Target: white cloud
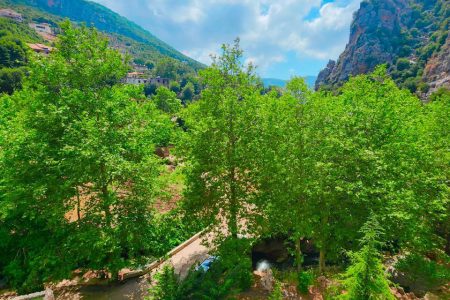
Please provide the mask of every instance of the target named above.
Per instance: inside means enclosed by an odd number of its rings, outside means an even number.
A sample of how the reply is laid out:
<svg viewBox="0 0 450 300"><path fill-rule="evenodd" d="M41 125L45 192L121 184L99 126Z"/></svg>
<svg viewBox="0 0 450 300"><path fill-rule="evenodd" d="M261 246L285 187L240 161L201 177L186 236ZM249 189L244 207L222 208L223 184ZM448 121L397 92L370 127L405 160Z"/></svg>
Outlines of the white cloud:
<svg viewBox="0 0 450 300"><path fill-rule="evenodd" d="M210 63L209 54L218 52L222 43L231 42L239 36L248 61L253 61L263 70L274 64L286 61L287 52L295 52L298 57L305 59L325 60L331 58L336 58L343 49L348 39L348 35L353 12L357 9L361 0L338 0L322 5L322 0L96 0L136 22L176 48L194 58L205 63Z"/></svg>

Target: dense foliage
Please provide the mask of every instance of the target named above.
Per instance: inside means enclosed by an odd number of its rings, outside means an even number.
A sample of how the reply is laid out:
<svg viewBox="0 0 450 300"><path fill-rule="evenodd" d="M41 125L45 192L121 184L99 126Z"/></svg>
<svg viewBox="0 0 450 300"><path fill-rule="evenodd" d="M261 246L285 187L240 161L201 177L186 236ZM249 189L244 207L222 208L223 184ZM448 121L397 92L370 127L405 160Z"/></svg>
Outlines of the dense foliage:
<svg viewBox="0 0 450 300"><path fill-rule="evenodd" d="M22 87L22 82L23 78L26 73L26 69L29 59L28 47L26 44L27 41L34 41L40 39L26 25L18 23L2 18L0 20L0 94L3 93L11 94Z"/></svg>
<svg viewBox="0 0 450 300"><path fill-rule="evenodd" d="M181 101L178 99L176 93L170 90L163 86L160 86L160 87L156 89L156 93L152 98L152 99L157 107L162 111L169 114L174 114L180 111L182 107Z"/></svg>
<svg viewBox="0 0 450 300"><path fill-rule="evenodd" d="M104 270L114 274L123 267L143 264L149 258L159 257L207 225L217 258L208 272L194 270L181 282L170 267L163 270L153 297L157 299L222 299L250 287L252 279L249 249L255 238L278 235L287 236L295 247L298 288L305 292L313 281L312 273L303 271L302 240L311 240L320 253L318 271L324 274L328 263L344 265L349 252L352 262L346 271L344 285L351 299L390 299L388 280L384 276L381 253L409 254L399 266L408 271L416 261L432 283L439 284L448 278L444 263L448 261L450 233L448 172L449 162L450 93L443 90L433 95L431 103L424 105L410 91L398 88L382 65L371 74L354 77L343 86L339 94L310 91L302 78L292 78L283 90L264 90L251 66L244 66L238 41L232 46L224 46L222 56L216 58L211 67L201 71L199 79L187 74L177 84L146 90L150 98L145 97L141 88L119 83L128 70L127 61L118 51L109 48L108 40L95 30L64 23L54 54L29 58L22 41L0 32L0 63L11 69L28 64L29 72L21 89L0 99L0 275L21 292L41 289L43 283L69 277L75 269ZM156 148L176 144L178 158L186 171L185 198L179 209L160 216L153 209L154 202L161 194L162 160L154 155ZM180 79L169 63L163 62L151 68ZM179 130L170 118L175 115L185 131ZM406 71L408 61L399 61L397 67ZM272 297L280 298L279 284Z"/></svg>
<svg viewBox="0 0 450 300"><path fill-rule="evenodd" d="M62 27L64 32L57 45L58 50L48 57L38 57L30 64L30 74L24 84L23 90L1 100L2 109L0 121L0 162L1 166L0 197L0 273L8 279L9 284L23 291L39 289L43 282L68 277L75 268L105 269L114 273L124 266L161 253L162 249L153 249L155 223L151 205L159 189L160 160L154 155L155 148L161 141L161 132L171 132L173 125L168 116L160 113L152 102L146 101L138 88L119 84L127 69L120 53L108 48L108 41L95 30L85 28L75 29L65 22Z"/></svg>
<svg viewBox="0 0 450 300"><path fill-rule="evenodd" d="M373 74L356 76L343 86L341 93L337 95L322 92L312 93L301 78L290 80L283 95L276 92L261 93L251 69L245 69L240 63L241 51L237 45L223 48L224 54L207 70L200 73L207 86L199 100L188 108L186 146L189 168L186 195L186 207L192 214L209 222L217 237L233 237L283 234L288 236L296 243L297 263L300 271L302 262L301 239L311 239L320 251L320 271L325 272L326 262L341 262L346 251L359 250L357 241L366 234L360 230L372 216L382 221L384 249L394 253L409 252L443 258L448 255L448 214L449 210L448 167L448 94L442 92L431 104L424 106L419 99L406 90L399 89L387 75L386 67L379 67ZM354 263L374 264L378 258L368 245L354 256Z"/></svg>
<svg viewBox="0 0 450 300"><path fill-rule="evenodd" d="M250 288L252 281L251 266L251 262L247 254L248 246L248 242L243 240L228 239L222 243L217 251L217 256L207 271L202 268L192 269L182 281L171 266L165 266L156 277L156 286L150 289L150 299L153 300L191 300L195 299L214 300L227 299L232 295Z"/></svg>

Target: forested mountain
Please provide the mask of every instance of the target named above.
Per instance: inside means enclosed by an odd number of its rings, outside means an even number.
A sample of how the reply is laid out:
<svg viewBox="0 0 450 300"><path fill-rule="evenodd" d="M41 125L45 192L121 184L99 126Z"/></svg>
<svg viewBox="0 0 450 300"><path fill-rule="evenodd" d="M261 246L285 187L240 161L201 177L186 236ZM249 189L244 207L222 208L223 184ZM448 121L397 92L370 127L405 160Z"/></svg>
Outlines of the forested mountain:
<svg viewBox="0 0 450 300"><path fill-rule="evenodd" d="M364 0L356 13L352 24L349 42L337 62L331 60L325 69L321 71L316 82L316 88L333 89L343 84L350 76L371 72L378 64L388 64L390 74L397 84L423 96L428 95L442 86L450 86L450 66L449 62L450 37L449 32L450 2L446 0Z"/></svg>
<svg viewBox="0 0 450 300"><path fill-rule="evenodd" d="M83 22L89 25L93 25L100 30L112 35L115 39L124 44L128 47L127 51L138 56L146 56L142 59L157 59L163 57L169 57L185 63L193 69L197 69L202 68L202 64L182 54L147 31L134 23L103 6L93 2L82 0L0 0L0 6L13 7L21 12L26 11L33 14L37 18L42 17L41 14L45 13L56 16L69 19L76 22Z"/></svg>

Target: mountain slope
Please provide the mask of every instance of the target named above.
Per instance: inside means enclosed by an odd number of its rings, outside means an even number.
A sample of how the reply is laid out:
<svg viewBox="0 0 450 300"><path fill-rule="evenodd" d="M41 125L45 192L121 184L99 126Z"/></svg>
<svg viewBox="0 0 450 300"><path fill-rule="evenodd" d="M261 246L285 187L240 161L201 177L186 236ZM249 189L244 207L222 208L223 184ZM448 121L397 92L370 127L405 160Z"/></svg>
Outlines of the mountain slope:
<svg viewBox="0 0 450 300"><path fill-rule="evenodd" d="M450 74L448 59L448 44L450 12L450 2L446 0L366 0L361 3L360 8L355 14L352 24L349 42L337 62L330 61L325 69L321 71L316 82L316 88L331 89L338 87L352 75L370 72L379 64L387 64L391 75L396 82L401 86L423 95L450 83L444 79ZM430 67L430 63L437 67Z"/></svg>
<svg viewBox="0 0 450 300"><path fill-rule="evenodd" d="M0 4L12 6L17 5L23 5L35 8L45 12L77 22L83 22L89 25L92 25L104 32L121 36L131 39L139 43L150 47L154 51L162 55L170 57L182 62L185 62L194 69L203 68L202 64L184 55L154 36L150 33L139 26L105 7L96 3L84 0L1 0Z"/></svg>

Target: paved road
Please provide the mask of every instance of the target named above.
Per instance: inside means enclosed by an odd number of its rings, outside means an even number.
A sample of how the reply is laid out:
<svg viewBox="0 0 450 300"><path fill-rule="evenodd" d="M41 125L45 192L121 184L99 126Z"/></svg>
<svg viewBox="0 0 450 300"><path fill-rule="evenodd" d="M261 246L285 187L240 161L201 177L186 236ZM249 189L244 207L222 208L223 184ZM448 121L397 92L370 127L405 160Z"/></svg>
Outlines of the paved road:
<svg viewBox="0 0 450 300"><path fill-rule="evenodd" d="M151 290L151 277L161 270L165 264L170 264L175 268L175 273L180 275L183 279L186 276L191 266L203 261L208 257L208 248L202 245L202 238L197 235L174 249L168 255L171 257L155 268L149 273L143 276L129 279L121 283L116 283L111 285L101 286L87 286L70 292L70 290L63 294L55 295L57 300L76 300L80 299L87 300L120 300L127 299L140 300L147 296L150 288Z"/></svg>
<svg viewBox="0 0 450 300"><path fill-rule="evenodd" d="M197 239L169 259L167 263L171 264L174 268L176 274L178 274L183 278L186 276L191 266L204 260L208 257L208 248L201 244L202 240L201 238L197 238Z"/></svg>

